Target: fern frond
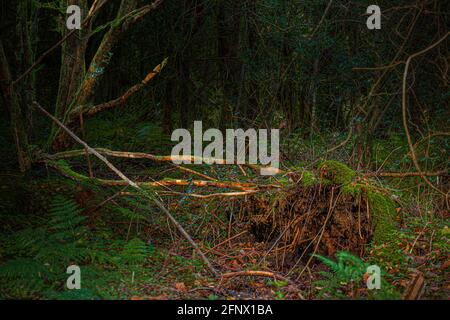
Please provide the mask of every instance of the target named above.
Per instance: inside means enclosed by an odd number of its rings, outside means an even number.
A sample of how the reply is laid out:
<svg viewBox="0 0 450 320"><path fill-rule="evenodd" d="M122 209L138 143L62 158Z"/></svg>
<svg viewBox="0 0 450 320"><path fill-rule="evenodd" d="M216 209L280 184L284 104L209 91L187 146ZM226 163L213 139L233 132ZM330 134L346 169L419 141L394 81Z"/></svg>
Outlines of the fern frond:
<svg viewBox="0 0 450 320"><path fill-rule="evenodd" d="M130 240L125 246L123 252L121 253L121 257L124 262L131 264L138 264L143 263L143 262L148 254L148 249L146 245L141 239L137 238Z"/></svg>
<svg viewBox="0 0 450 320"><path fill-rule="evenodd" d="M86 218L81 215L81 210L78 205L74 200L66 198L60 195L54 197L50 206L50 222L49 220L50 230L55 238L62 240L67 240L72 239L81 235L84 230L80 225Z"/></svg>
<svg viewBox="0 0 450 320"><path fill-rule="evenodd" d="M40 263L31 259L23 258L20 258L12 260L0 265L0 278L9 279L7 280L15 279L19 279L28 280L32 281L39 278L43 278L48 272L47 267Z"/></svg>

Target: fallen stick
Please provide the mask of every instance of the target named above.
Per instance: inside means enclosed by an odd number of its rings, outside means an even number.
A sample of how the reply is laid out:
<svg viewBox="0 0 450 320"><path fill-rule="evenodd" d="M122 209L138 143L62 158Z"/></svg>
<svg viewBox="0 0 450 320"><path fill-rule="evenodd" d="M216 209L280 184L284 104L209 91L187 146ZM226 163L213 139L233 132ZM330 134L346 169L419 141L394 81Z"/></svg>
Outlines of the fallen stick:
<svg viewBox="0 0 450 320"><path fill-rule="evenodd" d="M264 271L240 271L236 272L231 272L222 274L221 277L225 279L226 278L236 277L241 276L250 276L263 277L267 277L285 281L291 282L290 280L278 274L272 273L274 272Z"/></svg>
<svg viewBox="0 0 450 320"><path fill-rule="evenodd" d="M214 250L218 247L238 237L248 232L246 231L248 230L245 230L221 242L210 249L205 252L207 253L211 251Z"/></svg>
<svg viewBox="0 0 450 320"><path fill-rule="evenodd" d="M186 193L171 191L158 191L159 196L170 196L177 195L181 196L197 198L202 199L207 199L217 197L238 197L250 195L259 192L258 190L251 190L253 191L233 192L227 192L219 193L205 194L207 195L201 194ZM119 195L124 196L131 196L135 195L134 193L130 192L120 192Z"/></svg>
<svg viewBox="0 0 450 320"><path fill-rule="evenodd" d="M83 145L86 150L94 155L103 162L114 172L123 180L127 182L131 186L147 198L153 201L176 227L179 231L193 247L198 253L210 270L215 276L219 276L218 271L214 268L210 262L194 241L190 236L172 215L164 205L164 204L153 196L152 196L137 184L131 180L126 176L112 164L102 155L92 148L85 142L82 140L69 129L55 117L49 113L43 108L34 100L33 105L51 119L59 126L71 136L74 140Z"/></svg>
<svg viewBox="0 0 450 320"><path fill-rule="evenodd" d="M202 195L204 194L185 193L169 191L163 191L159 193L162 195L177 195L196 198L203 199L207 199L217 197L237 197L250 195L258 192L258 190L248 190L250 191L234 192L229 192L217 193Z"/></svg>
<svg viewBox="0 0 450 320"><path fill-rule="evenodd" d="M403 300L419 300L423 292L425 286L425 282L423 274L419 271L417 270L413 275L413 276L404 293L402 297Z"/></svg>
<svg viewBox="0 0 450 320"><path fill-rule="evenodd" d="M101 154L110 156L114 157L136 159L146 159L157 162L168 162L180 170L188 172L202 177L208 180L215 181L217 180L197 171L175 164L171 162L170 156L158 156L146 153L137 152L115 151L103 148L95 148L95 150ZM46 155L46 158L52 159L54 160L59 159L63 159L75 157L82 155L82 150L71 150L61 152L51 155Z"/></svg>
<svg viewBox="0 0 450 320"><path fill-rule="evenodd" d="M405 173L397 172L374 172L364 173L365 176L370 177L408 177L435 176L442 176L449 175L449 171L447 170L441 170L443 171L431 172L403 172Z"/></svg>

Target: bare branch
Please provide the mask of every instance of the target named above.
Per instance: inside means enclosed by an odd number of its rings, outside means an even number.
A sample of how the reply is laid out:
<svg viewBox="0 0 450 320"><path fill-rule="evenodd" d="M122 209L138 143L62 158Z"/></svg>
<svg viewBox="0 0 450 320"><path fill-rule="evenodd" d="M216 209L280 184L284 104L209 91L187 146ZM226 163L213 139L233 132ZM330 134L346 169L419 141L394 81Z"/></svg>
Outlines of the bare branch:
<svg viewBox="0 0 450 320"><path fill-rule="evenodd" d="M450 32L447 32L444 36L434 43L428 47L414 54L410 55L406 61L405 68L403 76L402 93L402 116L403 124L408 144L413 162L419 174L424 181L433 189L444 195L448 201L448 195L433 185L423 173L417 159L411 137L409 132L407 120L407 78L409 66L413 58L414 58L427 52L435 47L445 40L449 36Z"/></svg>
<svg viewBox="0 0 450 320"><path fill-rule="evenodd" d="M113 100L90 107L82 106L74 109L71 113L70 117L74 118L82 112L84 116L93 116L99 112L113 108L125 104L131 96L146 86L156 75L160 73L164 66L167 64L168 58L165 58L162 62L155 67L151 72L147 74L145 78L139 83L130 88L121 96Z"/></svg>

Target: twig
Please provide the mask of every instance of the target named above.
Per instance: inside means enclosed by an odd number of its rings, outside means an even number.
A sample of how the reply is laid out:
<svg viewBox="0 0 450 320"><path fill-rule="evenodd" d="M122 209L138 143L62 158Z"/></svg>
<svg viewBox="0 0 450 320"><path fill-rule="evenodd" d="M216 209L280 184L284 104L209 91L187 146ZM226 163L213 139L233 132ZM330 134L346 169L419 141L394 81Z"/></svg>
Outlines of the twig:
<svg viewBox="0 0 450 320"><path fill-rule="evenodd" d="M248 232L246 231L248 230L245 230L241 232L231 237L230 237L216 245L212 248L206 251L206 253L210 252L210 251L214 250L218 247L238 237Z"/></svg>
<svg viewBox="0 0 450 320"><path fill-rule="evenodd" d="M235 192L231 192L215 193L204 195L203 194L185 193L170 191L161 191L160 194L163 195L178 195L188 197L198 198L203 199L207 199L217 197L234 197L245 196L253 194L259 192L258 190L248 190L250 191Z"/></svg>
<svg viewBox="0 0 450 320"><path fill-rule="evenodd" d="M89 177L92 178L93 178L93 173L91 161L90 159L88 150L85 147L85 154L88 167ZM81 112L79 115L79 120L81 135L83 140L85 140L85 136L84 123L83 115Z"/></svg>
<svg viewBox="0 0 450 320"><path fill-rule="evenodd" d="M180 169L180 170L188 172L192 174L197 175L208 180L212 181L216 181L218 180L207 175L192 169L190 169L180 165L178 165L171 163L174 167Z"/></svg>
<svg viewBox="0 0 450 320"><path fill-rule="evenodd" d="M235 272L231 272L222 274L221 276L223 279L228 278L242 276L251 276L264 277L268 277L276 279L290 282L290 280L282 276L272 272L266 271L239 271Z"/></svg>
<svg viewBox="0 0 450 320"><path fill-rule="evenodd" d="M152 161L161 162L173 162L175 161L193 163L213 163L219 165L226 165L228 164L225 159L215 158L200 157L187 155L183 156L170 155L166 156L155 155L147 153L138 152L118 151L111 150L104 148L95 148L96 151L107 156L127 158L142 159L147 159ZM79 149L77 150L72 150L60 152L52 155L46 155L46 157L53 160L70 158L84 155L84 149ZM269 168L255 164L246 164L244 165L256 171L262 168ZM208 176L208 180L216 181L217 179L212 178ZM278 173L286 173L282 170L278 169ZM178 167L182 170L187 169L182 167Z"/></svg>
<svg viewBox="0 0 450 320"><path fill-rule="evenodd" d="M330 9L333 2L333 0L330 0L320 20L318 24L309 37L310 39L314 37L315 33L317 32L324 20Z"/></svg>
<svg viewBox="0 0 450 320"><path fill-rule="evenodd" d="M410 254L412 253L415 246L417 242L422 235L424 235L425 232L427 228L430 223L429 220L424 227L419 233L415 239L409 251L409 255Z"/></svg>
<svg viewBox="0 0 450 320"><path fill-rule="evenodd" d="M325 154L330 153L340 148L346 144L350 139L352 135L353 131L353 128L351 123L349 129L349 130L345 140L342 141L342 142L335 146L327 150L326 150Z"/></svg>
<svg viewBox="0 0 450 320"><path fill-rule="evenodd" d="M441 176L448 175L450 171L446 170L441 170L443 171L433 172L403 172L405 173L399 172L372 172L364 173L365 176L370 177L407 177L428 176Z"/></svg>

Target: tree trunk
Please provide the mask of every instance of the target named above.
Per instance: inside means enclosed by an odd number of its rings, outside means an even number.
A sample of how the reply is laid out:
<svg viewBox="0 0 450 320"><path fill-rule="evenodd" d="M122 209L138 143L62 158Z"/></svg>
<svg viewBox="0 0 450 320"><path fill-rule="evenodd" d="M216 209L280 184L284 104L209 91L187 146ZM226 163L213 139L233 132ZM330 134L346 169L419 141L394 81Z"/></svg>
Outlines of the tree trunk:
<svg viewBox="0 0 450 320"><path fill-rule="evenodd" d="M68 39L62 51L63 61L60 78L60 85L56 110L56 116L64 120L64 124L75 130L80 126L76 123L80 115L76 112L72 112L76 107L79 112L84 112L85 108L78 108L81 106L88 106L92 104L94 95L97 88L109 63L113 49L120 39L123 33L127 31L133 23L137 22L146 14L155 8L161 2L156 0L154 4L146 5L137 10L137 0L122 0L117 14L109 29L103 38L89 66L87 72L85 72L85 56L91 28L92 20L89 25L80 31L78 37L74 35ZM54 150L61 150L71 144L71 140L61 129L54 125L49 141ZM82 12L86 12L88 3L84 0L82 3ZM68 3L79 2L75 0L68 0Z"/></svg>
<svg viewBox="0 0 450 320"><path fill-rule="evenodd" d="M16 27L16 31L18 35L18 42L17 46L20 50L16 58L16 74L22 74L32 65L35 59L35 49L37 38L37 9L33 4L32 0L19 1L17 8L17 16L18 22ZM29 128L33 128L32 109L27 107L35 100L36 86L36 79L35 72L32 72L21 81L20 85L16 85L14 89L19 100L20 105L26 109L22 110L25 115L26 125Z"/></svg>
<svg viewBox="0 0 450 320"><path fill-rule="evenodd" d="M222 83L225 100L222 110L223 125L225 126L233 124L235 109L237 102L239 88L239 84L242 67L240 60L238 60L240 36L240 25L241 19L240 14L241 8L232 1L220 1L218 7L218 14L217 18L218 28L218 46L219 66L220 74L223 76Z"/></svg>
<svg viewBox="0 0 450 320"><path fill-rule="evenodd" d="M68 111L73 105L76 96L85 74L85 58L87 46L89 29L83 28L68 38L62 46L61 55L61 63L58 92L55 109L55 116L60 119L64 119ZM50 143L54 149L59 150L63 148L66 144L67 140L63 141L60 138L58 142L55 141L60 132L60 128L53 123L52 131L49 138ZM66 6L74 4L80 5L82 17L87 14L87 5L86 1L68 0ZM65 33L69 32L64 25L63 29Z"/></svg>
<svg viewBox="0 0 450 320"><path fill-rule="evenodd" d="M11 124L13 138L16 146L17 157L20 171L23 172L29 169L31 165L31 160L27 135L24 124L18 96L11 84L12 80L9 65L4 50L2 41L0 39L0 83L3 94L3 97L8 114L9 113Z"/></svg>

